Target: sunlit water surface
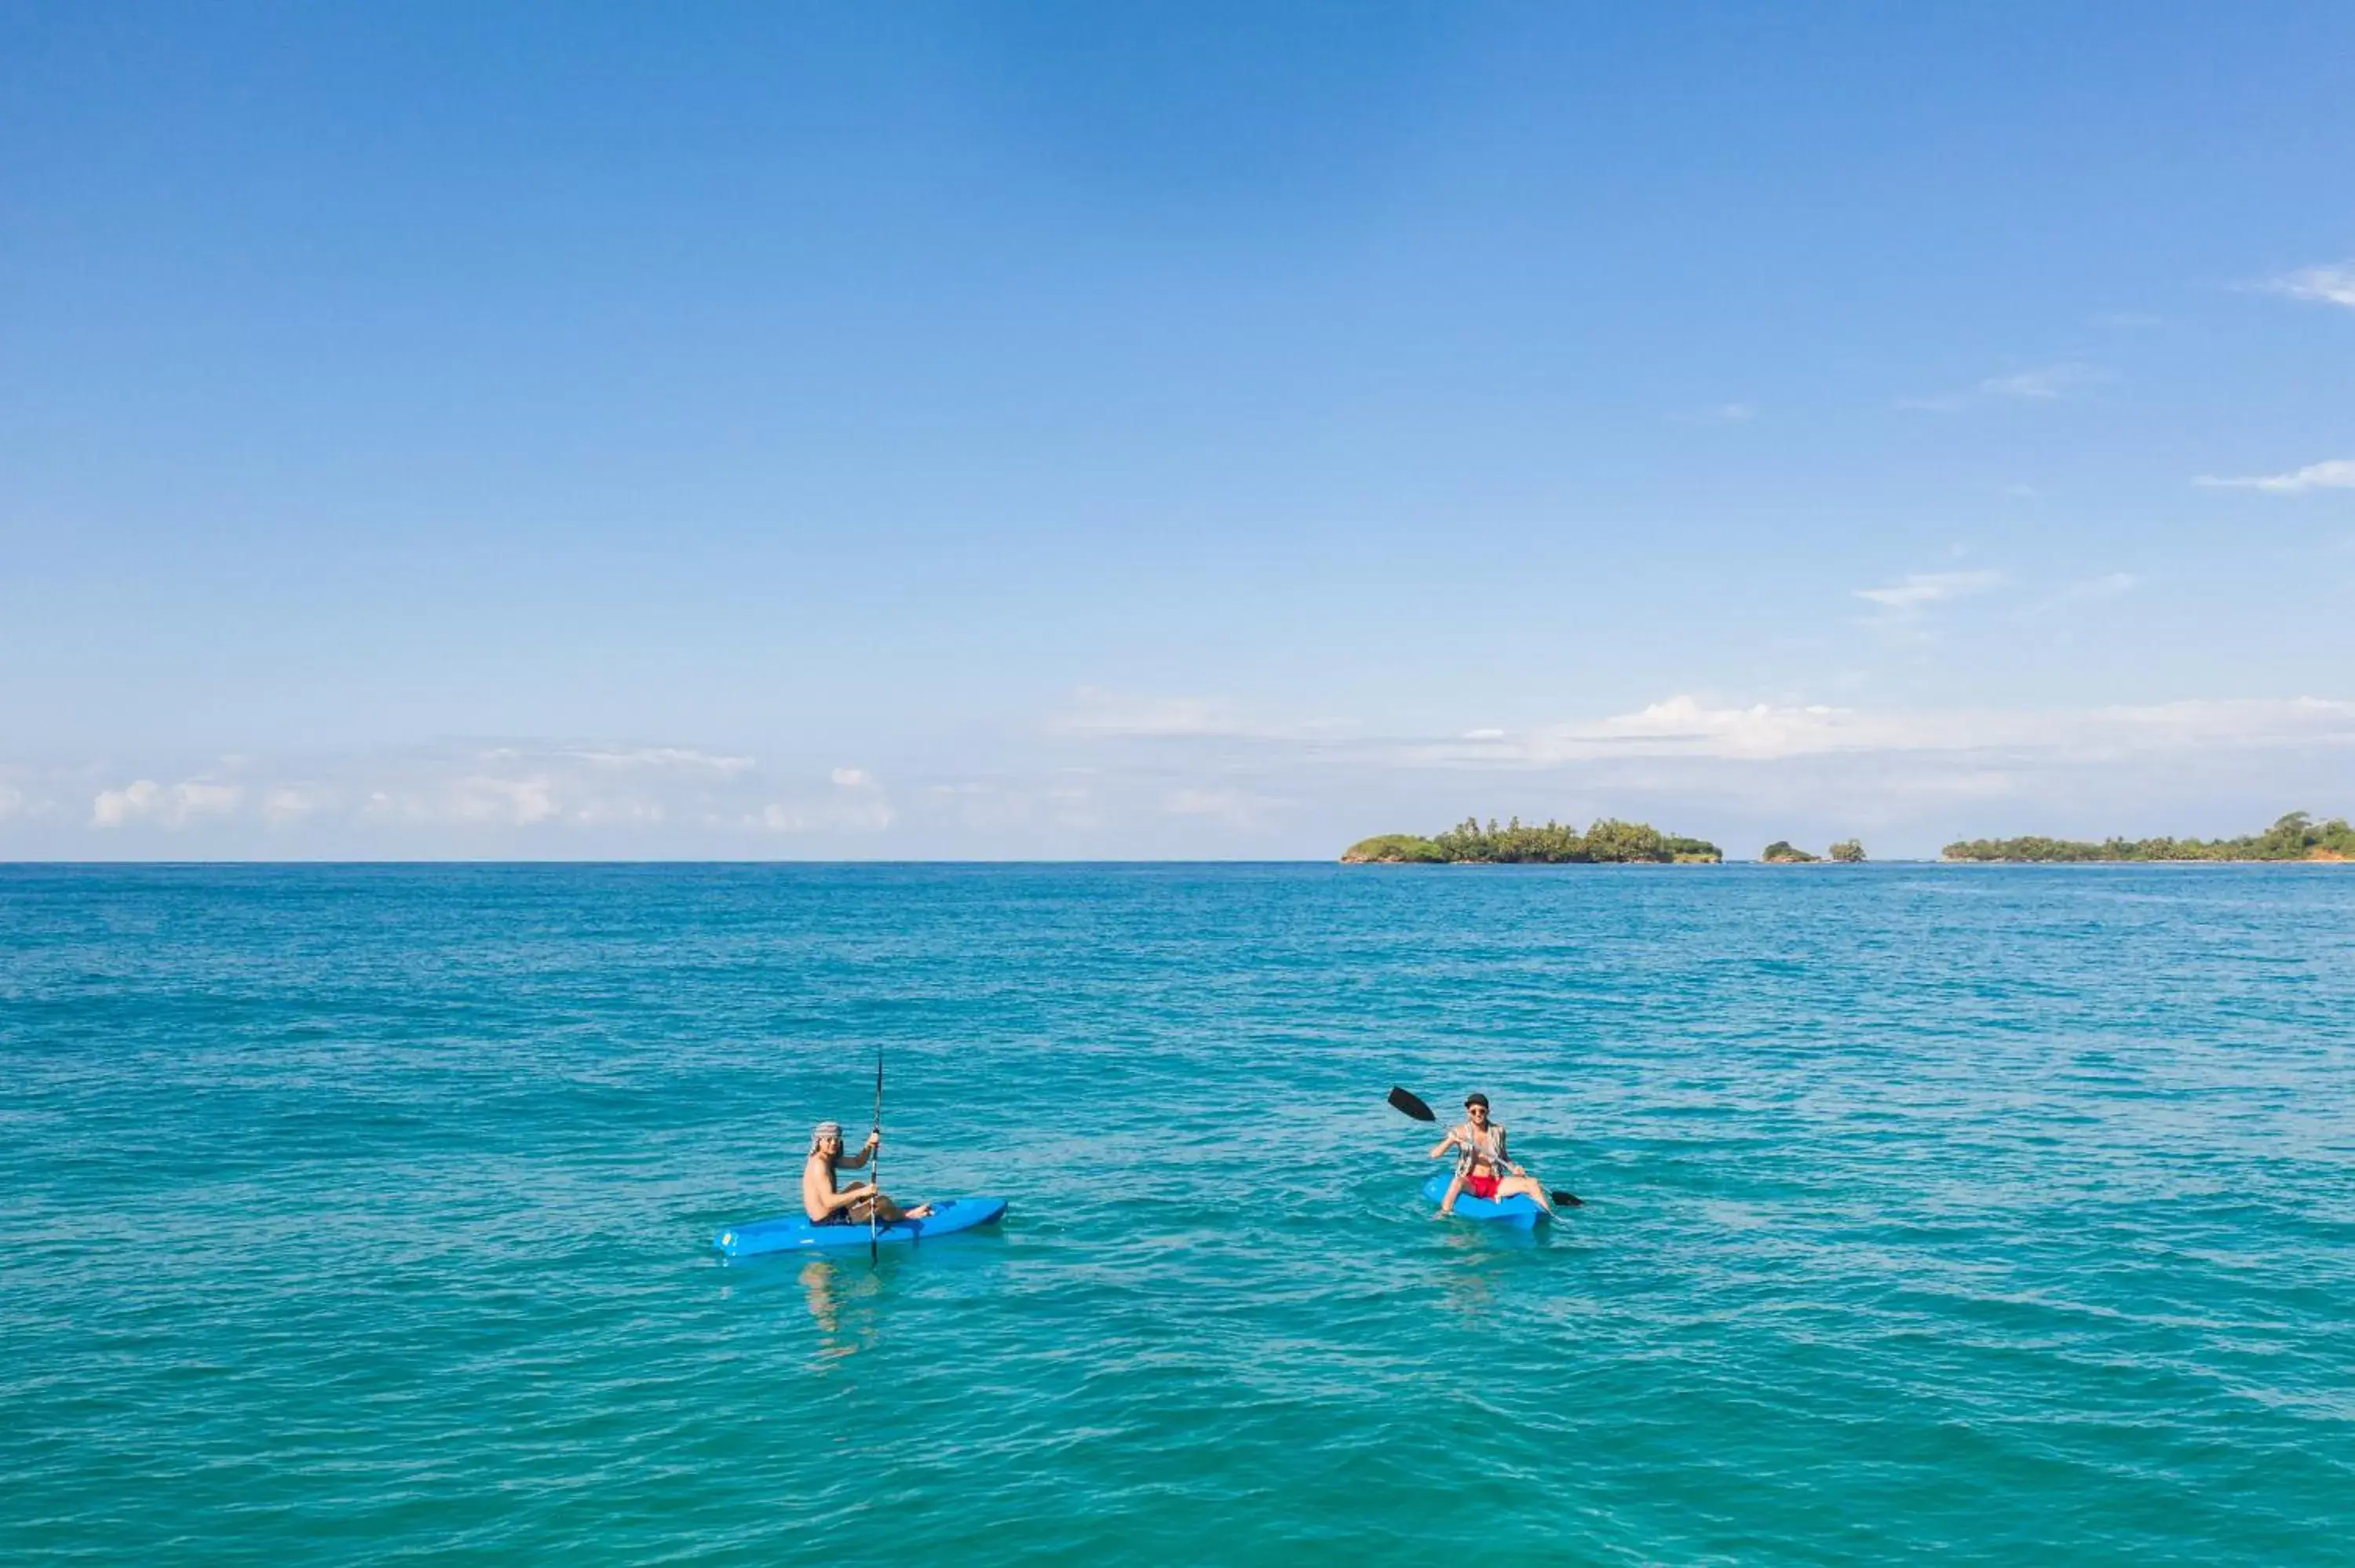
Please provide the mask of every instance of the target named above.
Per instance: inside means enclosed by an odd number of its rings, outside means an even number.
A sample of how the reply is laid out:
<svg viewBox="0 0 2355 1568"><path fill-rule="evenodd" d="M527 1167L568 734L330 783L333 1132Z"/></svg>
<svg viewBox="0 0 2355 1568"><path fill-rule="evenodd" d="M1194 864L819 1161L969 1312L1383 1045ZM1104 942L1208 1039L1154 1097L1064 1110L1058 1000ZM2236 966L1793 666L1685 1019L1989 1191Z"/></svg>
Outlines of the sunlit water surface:
<svg viewBox="0 0 2355 1568"><path fill-rule="evenodd" d="M1302 1552L1379 1562L1732 1563L2349 1561L2355 1494L2355 868L1357 868L1280 867L0 868L0 1553L18 1560L368 1562L456 1555L568 1562L1273 1562ZM789 1206L809 1122L868 1122L877 1047L887 1065L885 1180L897 1192L1011 1195L1005 1226L882 1258L717 1260L713 1232ZM1393 1081L1442 1104L1487 1088L1525 1160L1588 1205L1534 1241L1433 1221L1416 1196L1432 1136L1383 1105Z"/></svg>

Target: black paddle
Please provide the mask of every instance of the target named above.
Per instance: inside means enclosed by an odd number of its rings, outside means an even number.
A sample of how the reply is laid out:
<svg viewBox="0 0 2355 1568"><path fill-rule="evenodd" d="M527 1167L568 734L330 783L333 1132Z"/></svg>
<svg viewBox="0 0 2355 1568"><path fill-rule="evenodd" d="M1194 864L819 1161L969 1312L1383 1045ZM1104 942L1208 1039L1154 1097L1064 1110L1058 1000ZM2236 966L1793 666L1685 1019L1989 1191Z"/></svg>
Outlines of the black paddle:
<svg viewBox="0 0 2355 1568"><path fill-rule="evenodd" d="M1437 1118L1433 1109L1422 1099L1402 1087L1393 1086L1388 1095L1388 1103L1412 1118L1424 1122L1435 1122Z"/></svg>
<svg viewBox="0 0 2355 1568"><path fill-rule="evenodd" d="M1393 1086L1387 1097L1390 1105L1413 1119L1424 1122L1437 1122L1436 1113L1423 1099L1400 1086ZM1554 1204L1565 1207L1583 1207L1582 1201L1573 1193L1561 1190L1550 1190L1549 1195Z"/></svg>

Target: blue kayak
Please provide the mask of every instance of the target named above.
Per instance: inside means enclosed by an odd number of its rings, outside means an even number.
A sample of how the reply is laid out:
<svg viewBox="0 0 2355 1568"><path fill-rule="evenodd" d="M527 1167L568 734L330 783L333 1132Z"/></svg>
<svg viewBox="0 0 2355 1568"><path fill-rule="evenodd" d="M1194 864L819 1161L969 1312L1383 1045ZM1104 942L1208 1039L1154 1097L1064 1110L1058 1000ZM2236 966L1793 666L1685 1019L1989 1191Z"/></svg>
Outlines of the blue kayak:
<svg viewBox="0 0 2355 1568"><path fill-rule="evenodd" d="M1466 1192L1459 1197L1453 1210L1455 1216L1520 1229L1532 1229L1550 1217L1535 1200L1522 1193L1501 1201L1483 1200ZM1444 1174L1432 1177L1423 1187L1423 1197L1435 1204L1444 1199L1453 1175Z"/></svg>
<svg viewBox="0 0 2355 1568"><path fill-rule="evenodd" d="M868 1247L871 1235L866 1224L813 1224L798 1214L755 1221L720 1232L714 1239L714 1247L728 1257L742 1257L785 1251ZM932 1214L920 1220L901 1220L876 1227L872 1239L887 1245L963 1231L998 1221L1007 1208L1007 1199L990 1197L969 1197L934 1202Z"/></svg>

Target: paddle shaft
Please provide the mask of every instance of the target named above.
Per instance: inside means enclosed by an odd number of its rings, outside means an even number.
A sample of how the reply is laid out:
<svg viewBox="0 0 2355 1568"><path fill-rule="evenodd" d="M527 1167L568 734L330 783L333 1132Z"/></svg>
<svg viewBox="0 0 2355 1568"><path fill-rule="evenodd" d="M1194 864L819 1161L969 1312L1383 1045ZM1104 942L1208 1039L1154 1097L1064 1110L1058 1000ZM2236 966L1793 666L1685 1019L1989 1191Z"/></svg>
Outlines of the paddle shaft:
<svg viewBox="0 0 2355 1568"><path fill-rule="evenodd" d="M870 1266L879 1262L878 1208L880 1200L879 1142L870 1153L868 1171L869 1196ZM878 1057L871 1133L879 1135L884 1072L881 1048L879 1043Z"/></svg>

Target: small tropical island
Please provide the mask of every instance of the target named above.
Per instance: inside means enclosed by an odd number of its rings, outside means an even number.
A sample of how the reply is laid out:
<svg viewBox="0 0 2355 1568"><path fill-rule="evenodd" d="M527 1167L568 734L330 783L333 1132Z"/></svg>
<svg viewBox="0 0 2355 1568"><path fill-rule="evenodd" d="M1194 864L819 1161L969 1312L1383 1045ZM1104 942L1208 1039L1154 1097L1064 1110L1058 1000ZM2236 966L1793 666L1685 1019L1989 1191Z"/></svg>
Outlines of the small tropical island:
<svg viewBox="0 0 2355 1568"><path fill-rule="evenodd" d="M1787 841L1775 841L1760 853L1761 863L1771 864L1847 863L1863 863L1867 857L1859 841L1851 839L1831 844L1824 856L1819 856L1796 847Z"/></svg>
<svg viewBox="0 0 2355 1568"><path fill-rule="evenodd" d="M2262 862L2344 862L2355 859L2355 830L2342 818L2317 824L2306 811L2286 814L2263 833L2220 840L2158 838L2133 841L2113 838L2098 842L2035 837L1963 841L1946 845L1941 853L1945 861L1990 863Z"/></svg>
<svg viewBox="0 0 2355 1568"><path fill-rule="evenodd" d="M1342 863L1718 863L1723 859L1720 847L1705 841L1665 833L1650 825L1607 819L1598 820L1584 832L1550 820L1542 825L1524 825L1517 816L1501 828L1492 817L1485 828L1473 817L1433 837L1398 833L1373 836L1352 845L1339 856Z"/></svg>

